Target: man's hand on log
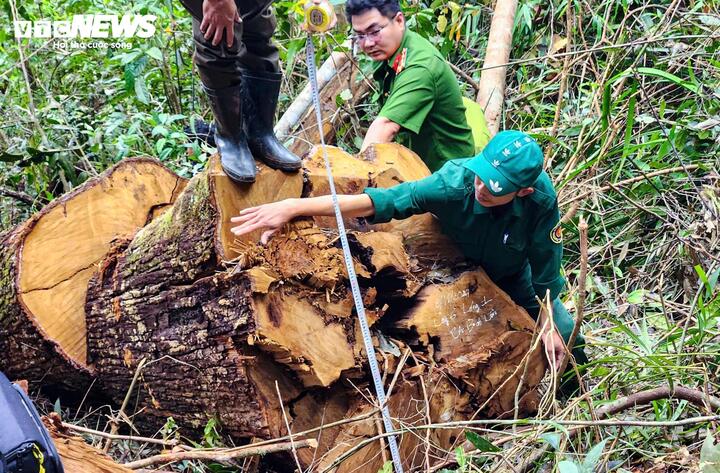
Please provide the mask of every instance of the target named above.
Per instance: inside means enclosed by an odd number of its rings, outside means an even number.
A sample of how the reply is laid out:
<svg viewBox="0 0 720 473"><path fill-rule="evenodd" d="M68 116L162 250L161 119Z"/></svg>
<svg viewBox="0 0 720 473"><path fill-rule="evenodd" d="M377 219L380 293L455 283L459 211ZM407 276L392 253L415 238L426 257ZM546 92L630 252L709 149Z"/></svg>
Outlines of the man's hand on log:
<svg viewBox="0 0 720 473"><path fill-rule="evenodd" d="M241 224L230 228L231 232L238 236L246 234L259 229L266 229L261 236L261 243L266 244L272 235L285 224L295 217L294 210L294 205L288 199L280 201L266 204L241 210L240 215L236 217L231 217L231 222Z"/></svg>
<svg viewBox="0 0 720 473"><path fill-rule="evenodd" d="M234 22L241 23L242 21L236 6L234 0L204 0L202 5L203 13L203 18L200 26L200 30L206 40L211 41L214 46L219 45L225 32L227 46L231 47L234 40Z"/></svg>
<svg viewBox="0 0 720 473"><path fill-rule="evenodd" d="M566 349L562 338L555 327L549 325L544 331L541 337L544 345L546 355L551 368L551 369L556 370L563 365L563 361L566 355ZM557 373L558 375L562 375L562 373Z"/></svg>

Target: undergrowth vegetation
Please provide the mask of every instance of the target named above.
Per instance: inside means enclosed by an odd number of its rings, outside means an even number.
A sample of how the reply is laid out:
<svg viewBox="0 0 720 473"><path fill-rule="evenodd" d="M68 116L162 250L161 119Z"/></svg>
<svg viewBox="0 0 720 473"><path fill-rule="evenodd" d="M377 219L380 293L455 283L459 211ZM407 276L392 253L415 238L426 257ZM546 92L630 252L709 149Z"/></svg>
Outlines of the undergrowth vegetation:
<svg viewBox="0 0 720 473"><path fill-rule="evenodd" d="M518 5L502 128L527 130L545 147L546 168L557 185L564 225L565 270L569 285L563 301L576 312L582 310L589 357L581 393L567 400L544 398L535 424L527 421L469 428L468 443L448 455L447 471L535 470L567 473L601 471L720 471L720 449L711 442L719 418L711 402L672 399L669 395L615 412L614 418L630 422L598 421L597 411L619 399L651 389L684 387L716 397L720 391L720 129L720 3L713 0L671 1L525 0ZM2 24L18 19L62 19L84 12L156 14L157 33L150 39L132 39L130 49L60 49L44 39L16 42L10 29L0 29L0 225L5 229L19 223L48 202L127 156L153 155L185 177L200 171L213 150L189 140L183 130L193 116L212 119L192 64L191 19L177 2L72 0L26 3L3 0ZM409 26L430 39L453 64L465 95L474 97L483 62L491 13L490 2L453 3L436 0L404 3ZM304 37L298 25L300 10L294 1L275 2L279 23L277 33L285 79L281 93L281 109L287 107L305 84ZM338 130L337 143L352 152L357 150L357 122L366 127L376 108L371 93ZM322 59L347 38L348 26L342 25L320 48ZM122 461L137 457L142 450L118 441L112 451ZM589 246L586 259L579 254L579 219L587 221ZM176 465L179 470L239 471L193 462ZM217 425L207 428L204 443L214 447L224 441ZM370 76L370 61L358 57L360 69ZM164 435L178 435L176 426L169 422ZM583 264L588 276L579 279Z"/></svg>

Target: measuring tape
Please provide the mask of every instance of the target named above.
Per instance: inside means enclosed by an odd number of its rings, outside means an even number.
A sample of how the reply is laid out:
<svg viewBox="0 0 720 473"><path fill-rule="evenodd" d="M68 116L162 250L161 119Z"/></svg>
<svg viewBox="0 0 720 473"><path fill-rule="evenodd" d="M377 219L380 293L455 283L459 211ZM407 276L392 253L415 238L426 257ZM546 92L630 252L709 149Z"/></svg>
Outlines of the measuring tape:
<svg viewBox="0 0 720 473"><path fill-rule="evenodd" d="M370 332L349 246L346 232L338 200L328 154L325 146L318 87L316 78L315 51L311 35L308 33L306 47L307 65L312 92L312 96L327 175L331 193L334 212L337 224L346 267L356 310L360 324L362 336L370 367L376 394L380 407L385 431L388 436L388 442L396 473L403 473L394 429L386 402L386 396L375 354Z"/></svg>

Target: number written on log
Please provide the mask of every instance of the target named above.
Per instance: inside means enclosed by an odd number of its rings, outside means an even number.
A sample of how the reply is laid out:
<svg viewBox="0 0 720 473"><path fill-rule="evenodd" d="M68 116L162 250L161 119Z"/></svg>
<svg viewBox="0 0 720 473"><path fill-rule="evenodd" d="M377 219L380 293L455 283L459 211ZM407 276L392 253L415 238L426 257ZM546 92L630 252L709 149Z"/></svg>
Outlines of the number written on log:
<svg viewBox="0 0 720 473"><path fill-rule="evenodd" d="M454 339L457 339L463 335L470 332L484 324L494 319L498 314L494 308L488 306L494 299L483 296L481 301L459 302L470 297L470 290L466 289L457 293L444 296L439 299L436 303L439 317L435 325L437 327L444 326L448 327L449 332Z"/></svg>

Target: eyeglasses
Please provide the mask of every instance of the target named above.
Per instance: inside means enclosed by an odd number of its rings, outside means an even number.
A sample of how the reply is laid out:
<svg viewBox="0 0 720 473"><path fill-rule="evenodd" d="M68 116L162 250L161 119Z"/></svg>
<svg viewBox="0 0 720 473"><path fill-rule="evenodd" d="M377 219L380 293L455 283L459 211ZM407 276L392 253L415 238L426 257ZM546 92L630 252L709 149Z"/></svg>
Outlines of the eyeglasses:
<svg viewBox="0 0 720 473"><path fill-rule="evenodd" d="M357 43L361 43L369 39L376 40L378 39L380 34L383 29L390 25L391 22L389 22L384 25L377 28L369 32L362 34L354 34L350 35L350 38Z"/></svg>
<svg viewBox="0 0 720 473"><path fill-rule="evenodd" d="M371 31L363 34L358 33L350 35L350 38L357 43L361 43L369 39L376 40L378 39L380 34L382 30L391 24L395 17L388 22L382 26L378 27Z"/></svg>

